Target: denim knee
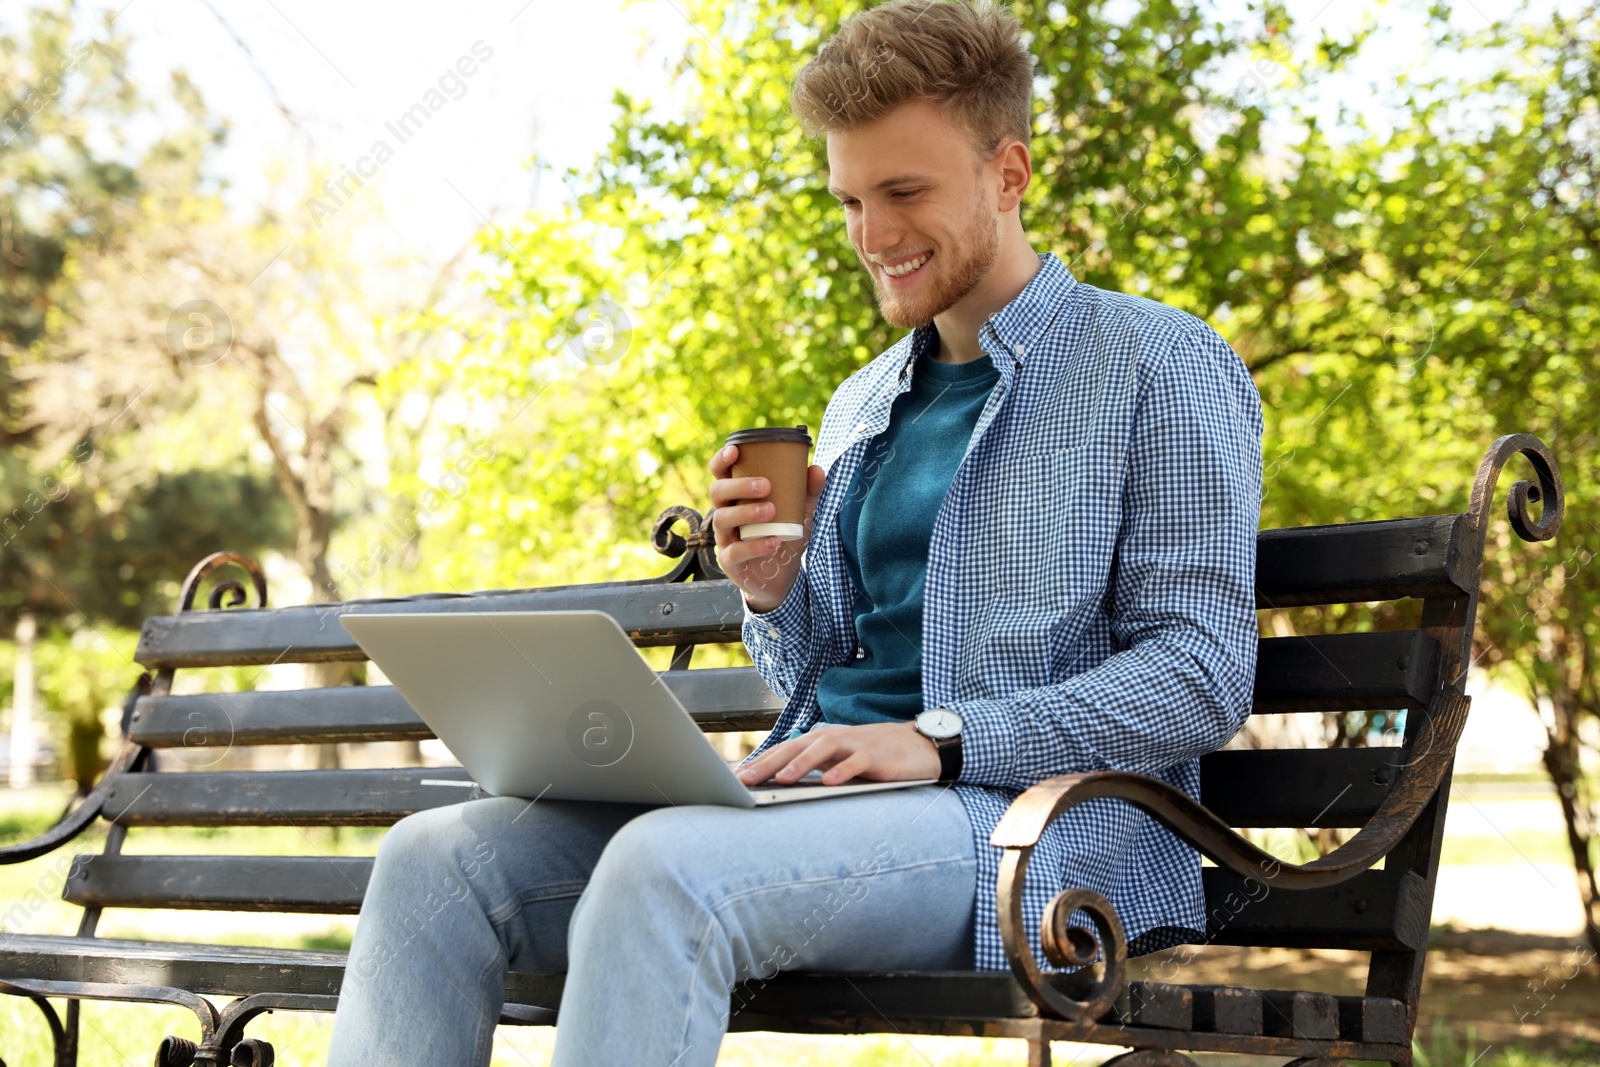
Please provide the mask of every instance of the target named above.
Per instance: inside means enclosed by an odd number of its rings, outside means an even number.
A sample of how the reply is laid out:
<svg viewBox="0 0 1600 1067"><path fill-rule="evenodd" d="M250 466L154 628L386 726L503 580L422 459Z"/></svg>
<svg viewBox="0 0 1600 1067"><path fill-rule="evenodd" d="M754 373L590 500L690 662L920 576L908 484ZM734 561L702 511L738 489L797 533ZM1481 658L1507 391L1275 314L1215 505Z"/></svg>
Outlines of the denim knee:
<svg viewBox="0 0 1600 1067"><path fill-rule="evenodd" d="M674 808L661 808L648 811L626 822L605 845L577 905L574 922L582 911L598 908L610 917L645 916L668 900L688 904L694 911L709 910L712 902L702 900L694 882L706 871L708 862L721 862L715 855L705 856L698 835L683 833L683 815Z"/></svg>
<svg viewBox="0 0 1600 1067"><path fill-rule="evenodd" d="M494 844L471 827L462 818L461 804L416 812L397 821L381 839L373 873L374 882L400 880L459 898L467 892L466 887L495 855Z"/></svg>

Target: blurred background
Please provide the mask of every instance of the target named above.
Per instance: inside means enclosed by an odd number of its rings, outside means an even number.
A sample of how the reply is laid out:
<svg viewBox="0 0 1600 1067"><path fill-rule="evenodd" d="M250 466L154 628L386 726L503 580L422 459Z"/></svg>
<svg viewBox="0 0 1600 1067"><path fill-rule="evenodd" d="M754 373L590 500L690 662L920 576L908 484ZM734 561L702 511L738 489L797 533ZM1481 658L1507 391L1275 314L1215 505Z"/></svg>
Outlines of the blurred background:
<svg viewBox="0 0 1600 1067"><path fill-rule="evenodd" d="M275 604L647 577L670 568L648 545L651 521L668 505L709 508L707 461L731 427L819 422L832 387L899 337L882 322L826 184L823 147L803 139L785 110L791 77L858 2L749 0L503 0L371 8L287 0L8 0L0 19L0 841L31 837L92 783L119 738L140 619L170 611L184 573L206 553L227 547L263 562ZM1266 414L1264 527L1464 511L1478 457L1500 433L1535 432L1559 457L1570 500L1561 536L1534 547L1491 533L1472 687L1476 702L1457 766L1419 1050L1429 1065L1600 1063L1600 895L1594 874L1600 711L1600 509L1592 500L1599 423L1600 15L1591 1L1016 2L1038 63L1033 180L1022 209L1029 236L1090 284L1147 295L1208 318L1234 346L1260 386ZM1022 1063L1020 1046L930 1039L802 1039L733 1035L725 1063ZM146 914L101 924L107 935L224 939L252 921L285 944L346 946L350 925L319 919ZM402 753L353 746L217 751L211 770L276 760L309 767L448 761L427 742ZM307 667L180 673L178 691L300 687ZM119 1055L109 1034L164 1032L148 1010L94 1004L87 1063ZM1306 745L1392 742L1399 723L1343 714L1310 725ZM49 858L0 870L0 905L60 892ZM1393 625L1378 609L1345 617L1266 612L1262 626L1280 633ZM313 1058L326 1043L326 1019L274 1016L280 1055ZM71 930L73 910L54 900L4 913L6 929ZM496 1063L544 1062L548 1034L504 1031ZM371 852L375 834L314 830L328 851ZM1290 972L1354 967L1333 952L1282 958ZM2 998L0 1032L41 1032L38 1020ZM741 646L706 646L696 665L749 664ZM1278 841L1285 854L1332 847L1335 837ZM728 735L730 758L759 738Z"/></svg>

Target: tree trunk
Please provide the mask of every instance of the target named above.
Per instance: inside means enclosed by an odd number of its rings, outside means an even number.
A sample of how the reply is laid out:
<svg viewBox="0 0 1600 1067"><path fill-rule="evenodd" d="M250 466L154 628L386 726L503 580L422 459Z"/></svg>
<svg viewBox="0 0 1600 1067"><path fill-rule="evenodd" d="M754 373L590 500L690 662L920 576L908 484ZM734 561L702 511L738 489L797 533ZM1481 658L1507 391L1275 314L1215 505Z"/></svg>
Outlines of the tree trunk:
<svg viewBox="0 0 1600 1067"><path fill-rule="evenodd" d="M1554 724L1547 726L1548 744L1541 758L1558 795L1584 912L1585 936L1591 948L1600 956L1600 890L1593 861L1593 839L1596 821L1593 806L1584 795L1580 757L1581 745L1577 736L1575 703L1571 694L1558 692L1552 694Z"/></svg>
<svg viewBox="0 0 1600 1067"><path fill-rule="evenodd" d="M90 716L74 715L70 717L67 726L67 754L70 772L75 781L75 796L82 797L88 796L107 764L101 753L101 743L106 731L97 717L91 713L96 709L90 707Z"/></svg>

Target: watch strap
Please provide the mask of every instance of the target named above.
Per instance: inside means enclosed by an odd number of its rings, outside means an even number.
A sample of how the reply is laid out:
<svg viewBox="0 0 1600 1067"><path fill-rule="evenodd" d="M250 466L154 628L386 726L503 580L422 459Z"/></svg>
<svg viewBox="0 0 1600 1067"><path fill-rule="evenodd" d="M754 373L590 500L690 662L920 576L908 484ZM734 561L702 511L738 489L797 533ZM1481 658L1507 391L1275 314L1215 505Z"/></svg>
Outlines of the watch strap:
<svg viewBox="0 0 1600 1067"><path fill-rule="evenodd" d="M936 747L940 761L939 782L953 782L958 779L962 769L963 759L962 738L959 733L950 738L942 739L932 739Z"/></svg>

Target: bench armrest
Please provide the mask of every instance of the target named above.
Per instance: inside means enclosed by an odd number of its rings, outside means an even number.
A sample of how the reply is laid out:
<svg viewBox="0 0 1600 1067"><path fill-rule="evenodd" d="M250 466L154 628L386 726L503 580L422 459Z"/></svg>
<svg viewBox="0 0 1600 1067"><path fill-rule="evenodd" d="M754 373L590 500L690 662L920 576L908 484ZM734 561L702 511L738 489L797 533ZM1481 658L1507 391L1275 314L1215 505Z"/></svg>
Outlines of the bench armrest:
<svg viewBox="0 0 1600 1067"><path fill-rule="evenodd" d="M1105 962L1104 974L1085 1000L1071 1000L1045 981L1026 938L1021 905L1027 858L1049 824L1065 811L1085 801L1104 798L1119 799L1140 808L1219 865L1244 877L1270 877L1275 887L1301 891L1340 883L1371 867L1401 841L1447 777L1471 701L1466 695L1441 695L1427 713L1410 746L1400 777L1370 820L1346 843L1327 855L1302 865L1288 864L1255 846L1192 797L1158 778L1131 772L1104 771L1053 777L1028 788L1012 803L990 836L990 844L1004 848L997 890L1001 936L1013 972L1035 1002L1064 1018L1091 1020L1105 1011L1122 986L1127 944L1114 909L1100 894L1071 888L1050 901L1040 932L1046 955L1059 966L1084 966L1101 956ZM1093 920L1099 936L1066 926L1068 918L1081 909Z"/></svg>
<svg viewBox="0 0 1600 1067"><path fill-rule="evenodd" d="M1048 825L1063 812L1087 800L1109 798L1122 800L1142 809L1212 861L1245 877L1259 876L1264 869L1273 869L1275 885L1291 889L1311 889L1337 884L1372 866L1398 843L1432 797L1449 768L1471 699L1464 696L1442 696L1419 730L1399 779L1366 825L1344 845L1325 856L1302 865L1288 864L1255 846L1191 796L1159 779L1139 773L1110 771L1055 776L1028 789L1013 802L991 834L989 843L1010 850L1032 848Z"/></svg>
<svg viewBox="0 0 1600 1067"><path fill-rule="evenodd" d="M106 797L119 775L131 769L145 750L144 746L125 740L123 745L94 788L78 805L65 814L50 828L33 839L0 848L0 865L23 862L45 855L78 836L101 814Z"/></svg>

